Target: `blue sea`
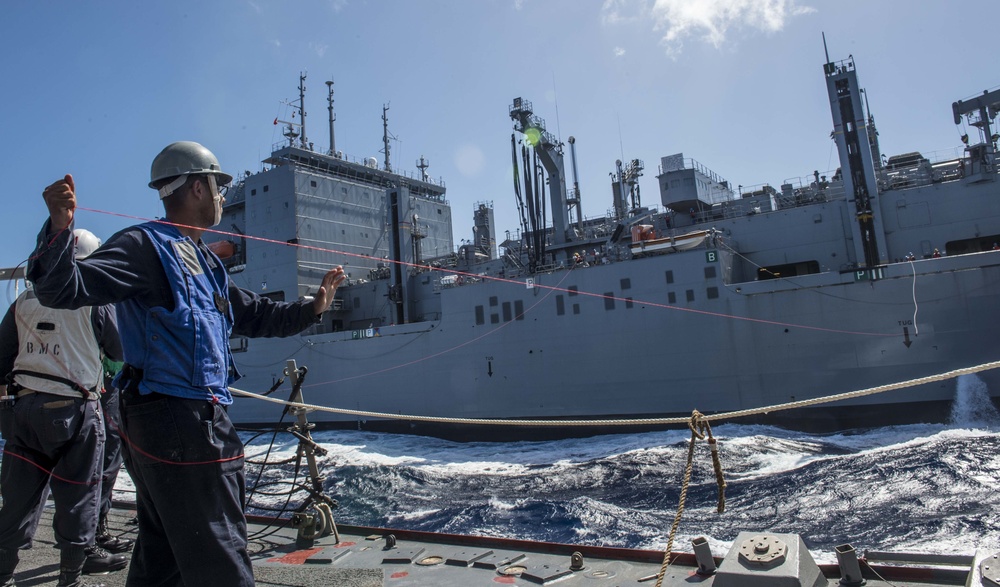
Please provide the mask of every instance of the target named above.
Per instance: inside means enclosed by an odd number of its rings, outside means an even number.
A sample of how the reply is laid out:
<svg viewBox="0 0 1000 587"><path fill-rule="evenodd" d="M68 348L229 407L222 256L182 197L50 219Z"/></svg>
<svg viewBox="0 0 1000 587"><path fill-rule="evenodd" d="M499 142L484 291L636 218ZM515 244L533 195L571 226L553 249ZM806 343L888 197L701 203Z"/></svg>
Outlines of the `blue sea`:
<svg viewBox="0 0 1000 587"><path fill-rule="evenodd" d="M740 531L798 533L820 562L836 562L834 547L848 542L858 550L972 554L977 547L1000 551L1000 417L990 402L984 385L975 375L958 378L950 424L896 426L815 436L776 428L728 423L713 426L727 483L725 513L716 512L718 493L708 445L699 440L683 515L673 549L690 552L692 538L706 537L717 556L724 554ZM339 523L606 546L663 550L676 514L691 433L685 430L539 442L497 443L458 443L433 438L352 431L323 431L313 435L328 453L319 460L326 493L340 503L334 514ZM260 474L261 490L252 494L251 507L293 507L301 502L302 492L291 498L274 494L302 476L289 464L268 467ZM277 461L293 459L298 442L288 434L246 437L248 459ZM257 468L248 467L248 483L257 480Z"/></svg>

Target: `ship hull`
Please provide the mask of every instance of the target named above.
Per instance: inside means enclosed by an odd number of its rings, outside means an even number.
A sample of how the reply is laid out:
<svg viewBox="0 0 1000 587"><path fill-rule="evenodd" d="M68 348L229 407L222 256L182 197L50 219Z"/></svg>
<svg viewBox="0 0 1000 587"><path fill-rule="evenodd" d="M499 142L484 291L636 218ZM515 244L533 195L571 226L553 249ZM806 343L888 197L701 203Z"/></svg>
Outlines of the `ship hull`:
<svg viewBox="0 0 1000 587"><path fill-rule="evenodd" d="M236 387L256 393L271 387L290 358L309 369L303 388L305 403L370 412L476 420L510 419L545 420L661 418L755 410L928 377L1000 360L994 330L1000 319L1000 252L895 264L882 269L880 279L859 281L854 273L830 273L798 277L793 286L780 280L734 284L705 277L706 251L690 252L536 276L534 288L502 281L438 290L442 307L450 309L436 321L283 339L252 340L236 361L245 376ZM740 416L739 420L818 431L948 419L957 381L951 378L833 403ZM316 412L309 419L322 425L414 432L464 439L571 436L651 428L643 423L573 426L556 423L510 427L474 421L445 423ZM280 417L281 407L242 398L230 409L234 420L246 424L271 424ZM995 396L1000 384L994 370L980 374ZM599 295L579 293L600 291L610 282L621 287ZM520 317L503 312L506 305L525 309ZM686 302L667 303L669 291L676 291ZM676 279L665 284L665 270Z"/></svg>

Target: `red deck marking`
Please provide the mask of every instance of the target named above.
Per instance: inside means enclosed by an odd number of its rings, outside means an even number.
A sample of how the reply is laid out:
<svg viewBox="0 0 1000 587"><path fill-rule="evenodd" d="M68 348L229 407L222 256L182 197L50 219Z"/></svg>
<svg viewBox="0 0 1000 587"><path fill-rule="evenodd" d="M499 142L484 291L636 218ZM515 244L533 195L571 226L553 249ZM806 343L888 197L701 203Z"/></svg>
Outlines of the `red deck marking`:
<svg viewBox="0 0 1000 587"><path fill-rule="evenodd" d="M350 541L346 542L341 542L333 546L336 548L345 548L353 546L357 545L356 544L356 542Z"/></svg>
<svg viewBox="0 0 1000 587"><path fill-rule="evenodd" d="M393 579L408 577L409 573L405 571L400 571L402 572L397 572L392 574L389 578Z"/></svg>
<svg viewBox="0 0 1000 587"><path fill-rule="evenodd" d="M324 548L313 548L311 549L294 551L281 557L279 557L268 559L268 562L276 562L286 564L303 564L306 559L315 554L321 552Z"/></svg>
<svg viewBox="0 0 1000 587"><path fill-rule="evenodd" d="M494 582L506 584L513 584L517 581L515 577L507 576L500 576L498 577L494 577L493 580Z"/></svg>

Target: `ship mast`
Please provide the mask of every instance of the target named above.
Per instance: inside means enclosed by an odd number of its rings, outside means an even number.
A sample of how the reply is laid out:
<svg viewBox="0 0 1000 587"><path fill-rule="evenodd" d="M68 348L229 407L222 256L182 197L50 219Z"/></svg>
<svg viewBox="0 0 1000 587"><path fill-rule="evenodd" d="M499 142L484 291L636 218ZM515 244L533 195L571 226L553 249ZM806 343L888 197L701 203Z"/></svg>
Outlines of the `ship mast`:
<svg viewBox="0 0 1000 587"><path fill-rule="evenodd" d="M299 94L299 106L301 130L300 139L300 144L303 149L309 149L306 134L306 111L304 107L304 97L306 88L304 83L306 78L306 73L300 73Z"/></svg>
<svg viewBox="0 0 1000 587"><path fill-rule="evenodd" d="M384 161L384 167L385 171L392 172L390 161L390 149L389 136L387 121L387 111L389 110L389 106L387 104L383 106L383 116L382 114L383 125Z"/></svg>
<svg viewBox="0 0 1000 587"><path fill-rule="evenodd" d="M428 181L429 176L426 170L429 166L429 162L427 162L423 155L422 155L416 165L416 166L421 172L421 177L422 181Z"/></svg>
<svg viewBox="0 0 1000 587"><path fill-rule="evenodd" d="M325 82L328 88L328 104L329 140L330 147L329 155L336 156L334 126L335 117L333 105L334 103L334 92L333 87L334 83L333 79Z"/></svg>

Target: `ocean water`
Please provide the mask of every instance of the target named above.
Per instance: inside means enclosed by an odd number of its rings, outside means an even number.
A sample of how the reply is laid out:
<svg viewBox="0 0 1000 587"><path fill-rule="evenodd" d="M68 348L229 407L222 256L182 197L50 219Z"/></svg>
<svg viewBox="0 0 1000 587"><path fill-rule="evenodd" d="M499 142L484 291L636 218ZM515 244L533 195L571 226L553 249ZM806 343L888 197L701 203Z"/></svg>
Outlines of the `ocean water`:
<svg viewBox="0 0 1000 587"><path fill-rule="evenodd" d="M740 531L798 533L820 562L836 562L834 546L850 543L860 552L867 550L972 554L976 548L1000 550L1000 419L981 380L972 375L957 379L954 407L949 424L898 426L823 435L808 435L770 427L727 424L713 426L727 483L725 513L717 513L717 486L707 443L698 442L685 508L673 550L691 552L691 539L705 536L717 556L724 554ZM326 493L340 503L333 513L339 523L620 547L664 549L677 509L691 432L685 430L540 442L502 443L457 443L433 438L352 431L323 431L313 436L328 452L319 459ZM251 511L264 512L263 508L295 508L305 494L283 495L293 481L303 482L291 464L248 469L248 484L259 480L260 490L251 493ZM287 434L246 437L249 460L293 460L298 442Z"/></svg>

